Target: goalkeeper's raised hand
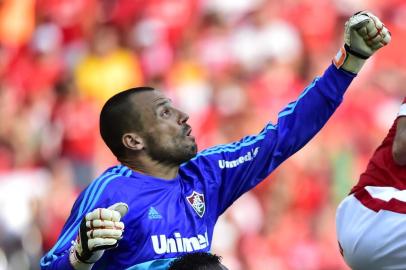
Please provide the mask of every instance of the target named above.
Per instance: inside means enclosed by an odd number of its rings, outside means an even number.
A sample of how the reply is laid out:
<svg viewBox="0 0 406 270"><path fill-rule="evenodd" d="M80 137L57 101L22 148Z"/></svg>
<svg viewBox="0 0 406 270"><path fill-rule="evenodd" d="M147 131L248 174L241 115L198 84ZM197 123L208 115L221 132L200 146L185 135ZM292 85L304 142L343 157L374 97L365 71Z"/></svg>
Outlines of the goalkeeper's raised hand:
<svg viewBox="0 0 406 270"><path fill-rule="evenodd" d="M358 73L362 66L368 58L380 48L386 45L390 42L391 38L390 32L388 30L378 17L369 12L363 11L364 12L359 12L350 17L348 21L345 23L344 46L337 54L333 61L336 66L353 73Z"/></svg>
<svg viewBox="0 0 406 270"><path fill-rule="evenodd" d="M118 242L122 237L124 229L124 224L119 220L128 212L128 206L124 203L117 203L107 208L98 208L87 214L82 220L79 231L78 236L71 249L69 258L70 262L74 269L79 270L86 270L91 269L94 263L101 258L105 250L117 247Z"/></svg>

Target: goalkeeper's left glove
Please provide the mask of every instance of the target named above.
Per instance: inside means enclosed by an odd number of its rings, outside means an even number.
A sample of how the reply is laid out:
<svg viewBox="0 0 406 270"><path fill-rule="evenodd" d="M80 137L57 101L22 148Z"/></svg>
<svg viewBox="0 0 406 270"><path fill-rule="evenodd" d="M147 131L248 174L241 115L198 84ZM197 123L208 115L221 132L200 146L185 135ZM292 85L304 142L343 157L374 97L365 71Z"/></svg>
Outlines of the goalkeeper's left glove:
<svg viewBox="0 0 406 270"><path fill-rule="evenodd" d="M350 17L348 21L345 23L344 46L337 54L333 61L336 66L353 73L357 74L367 59L380 48L386 45L390 42L391 38L390 32L388 30L378 17L369 12L363 11L364 12L359 12Z"/></svg>

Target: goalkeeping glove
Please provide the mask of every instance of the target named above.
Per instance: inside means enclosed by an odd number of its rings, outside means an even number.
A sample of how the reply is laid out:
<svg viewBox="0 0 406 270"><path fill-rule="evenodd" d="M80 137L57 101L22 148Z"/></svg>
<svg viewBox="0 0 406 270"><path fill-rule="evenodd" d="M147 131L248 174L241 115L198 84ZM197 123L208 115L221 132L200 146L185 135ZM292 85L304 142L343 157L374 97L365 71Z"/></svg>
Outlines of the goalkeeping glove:
<svg viewBox="0 0 406 270"><path fill-rule="evenodd" d="M92 268L93 264L101 258L105 250L117 247L118 246L118 242L122 237L124 229L124 223L119 221L128 211L128 205L124 203L117 203L107 208L98 208L87 214L85 216L80 224L79 233L76 240L71 248L69 258L70 262L74 269L79 270L88 270Z"/></svg>
<svg viewBox="0 0 406 270"><path fill-rule="evenodd" d="M369 12L364 11L353 14L345 24L344 42L345 44L337 54L333 60L333 62L337 68L344 68L342 69L357 74L367 59L380 48L388 44L391 39L391 34L379 18Z"/></svg>

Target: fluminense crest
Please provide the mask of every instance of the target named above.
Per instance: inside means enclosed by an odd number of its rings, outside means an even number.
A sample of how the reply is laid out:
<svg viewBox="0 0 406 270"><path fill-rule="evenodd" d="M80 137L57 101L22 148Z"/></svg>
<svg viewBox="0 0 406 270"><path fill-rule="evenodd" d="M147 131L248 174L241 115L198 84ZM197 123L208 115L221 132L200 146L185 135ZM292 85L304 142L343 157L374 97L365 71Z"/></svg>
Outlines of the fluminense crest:
<svg viewBox="0 0 406 270"><path fill-rule="evenodd" d="M199 193L195 191L193 191L193 192L190 196L186 197L188 201L200 218L203 217L203 216L205 212L205 204L204 195Z"/></svg>

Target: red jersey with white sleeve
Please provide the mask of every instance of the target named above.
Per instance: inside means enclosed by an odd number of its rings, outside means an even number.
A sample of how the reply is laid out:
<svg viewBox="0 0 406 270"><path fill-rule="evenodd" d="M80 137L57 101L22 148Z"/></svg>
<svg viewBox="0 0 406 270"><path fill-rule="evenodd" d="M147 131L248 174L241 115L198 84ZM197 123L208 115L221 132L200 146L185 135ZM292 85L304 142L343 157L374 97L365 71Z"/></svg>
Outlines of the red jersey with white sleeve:
<svg viewBox="0 0 406 270"><path fill-rule="evenodd" d="M382 209L402 213L406 213L406 166L397 165L394 160L392 154L392 147L396 133L397 122L400 117L406 117L406 97L405 97L402 104L397 118L390 129L388 134L380 146L376 150L369 163L365 172L361 174L358 184L350 191L363 205L375 211L378 211Z"/></svg>

